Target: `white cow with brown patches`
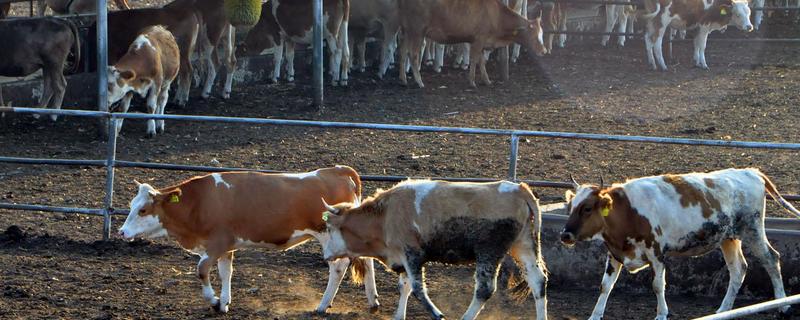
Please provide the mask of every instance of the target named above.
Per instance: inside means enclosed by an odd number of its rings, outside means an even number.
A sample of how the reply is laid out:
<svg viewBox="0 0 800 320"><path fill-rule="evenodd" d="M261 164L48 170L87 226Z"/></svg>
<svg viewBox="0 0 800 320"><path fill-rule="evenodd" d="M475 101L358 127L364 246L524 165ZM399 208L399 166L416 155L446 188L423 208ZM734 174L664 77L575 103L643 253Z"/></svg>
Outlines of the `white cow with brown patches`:
<svg viewBox="0 0 800 320"><path fill-rule="evenodd" d="M496 288L497 273L501 261L507 252L524 267L527 284L535 295L537 320L547 319L546 302L546 274L539 243L541 219L538 201L527 186L506 181L490 183L455 183L425 180L408 180L386 191L381 190L361 204L343 203L328 207L326 215L331 237L330 244L324 248L325 259L368 257L376 258L393 271L399 273L400 298L394 319L404 319L408 297L412 293L435 319L443 319L443 314L428 297L424 276L424 264L429 261L455 264L476 262L475 289L472 301L462 319L474 320Z"/></svg>
<svg viewBox="0 0 800 320"><path fill-rule="evenodd" d="M315 237L325 249L330 241L321 215L325 208L321 199L332 202L358 202L361 195L361 182L357 173L350 167L338 166L301 174L268 174L249 172L223 172L193 178L171 187L156 189L147 184L138 184L138 194L131 202L129 215L119 232L125 239L171 236L185 249L201 257L197 268L205 299L218 311L227 313L231 298L231 283L233 252L242 248L259 247L276 250L287 250ZM329 276L327 288L316 311L324 312L329 308L351 260L347 258L329 262ZM372 261L354 260L354 275L359 279L367 278L365 284L369 306L375 311L378 305ZM213 263L217 263L221 283L221 295L217 297L210 283L209 273Z"/></svg>
<svg viewBox="0 0 800 320"><path fill-rule="evenodd" d="M123 56L112 66L108 67L108 106L122 100L118 111L124 112L128 111L133 94L137 93L142 97L147 99L148 112L152 114L163 114L167 102L171 84L177 76L180 66L180 52L174 36L168 30L161 26L152 26L143 30L130 46L127 53ZM164 133L164 121L149 119L147 123L147 137L153 137L158 132ZM121 128L123 119L118 119L116 129L118 133Z"/></svg>
<svg viewBox="0 0 800 320"><path fill-rule="evenodd" d="M783 198L769 179L757 169L729 169L705 173L654 176L635 179L609 187L575 184L576 192L567 191L566 198L570 216L561 235L561 241L570 246L579 240L602 239L608 249L607 270L603 277L600 296L590 319L602 319L606 302L623 266L632 273L652 265L654 273L653 287L658 301L656 320L667 320L668 312L665 296L665 256L695 256L704 254L718 247L722 250L730 275L727 292L717 312L730 310L745 276L747 265L742 250L743 242L764 267L772 280L775 298L784 298L785 294L780 271L779 253L771 247L765 233L765 198L768 194L790 212L800 217L800 212ZM789 306L780 309L784 313L788 312Z"/></svg>

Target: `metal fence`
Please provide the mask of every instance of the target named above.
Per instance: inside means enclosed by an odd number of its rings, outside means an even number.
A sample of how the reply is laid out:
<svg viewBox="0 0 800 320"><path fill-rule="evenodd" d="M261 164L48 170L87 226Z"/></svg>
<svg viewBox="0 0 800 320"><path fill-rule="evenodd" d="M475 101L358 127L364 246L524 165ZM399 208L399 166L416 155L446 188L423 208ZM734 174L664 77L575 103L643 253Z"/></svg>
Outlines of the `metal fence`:
<svg viewBox="0 0 800 320"><path fill-rule="evenodd" d="M295 120L189 115L159 115L76 110L57 110L34 108L0 107L0 112L27 114L53 114L65 116L91 117L104 119L108 129L105 159L53 159L10 157L0 157L0 163L92 166L106 168L104 208L81 208L28 204L0 203L0 209L29 210L52 212L90 214L103 216L103 240L110 237L111 224L110 217L114 214L126 214L127 210L115 209L113 203L115 168L119 167L211 172L251 170L246 168L233 168L146 162L120 161L116 160L117 135L114 126L118 119L150 119L226 123L326 128L380 130L406 132L454 133L477 135L505 136L510 138L509 153L508 179L517 181L517 165L519 137L530 137L593 140L721 147L767 149L800 150L800 143L788 143L698 139L581 133L522 130L451 127L365 123ZM525 182L537 187L571 188L571 183L548 181L525 180ZM363 175L362 180L391 182L409 178L404 176ZM455 181L471 181L480 182L497 180L489 178L468 178L432 177L436 179ZM800 200L799 195L786 195L787 200ZM264 172L281 172L270 170L254 170Z"/></svg>

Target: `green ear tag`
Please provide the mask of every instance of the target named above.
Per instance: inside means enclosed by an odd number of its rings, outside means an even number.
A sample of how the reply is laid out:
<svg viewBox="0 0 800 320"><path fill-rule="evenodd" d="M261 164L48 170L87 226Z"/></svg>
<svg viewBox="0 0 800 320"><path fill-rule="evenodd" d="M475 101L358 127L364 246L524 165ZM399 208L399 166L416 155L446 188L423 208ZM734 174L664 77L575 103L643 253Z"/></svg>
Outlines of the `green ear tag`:
<svg viewBox="0 0 800 320"><path fill-rule="evenodd" d="M328 213L327 211L323 213L322 218L323 221L327 222L329 217L329 211Z"/></svg>
<svg viewBox="0 0 800 320"><path fill-rule="evenodd" d="M727 15L727 11L724 7L720 9L720 15Z"/></svg>
<svg viewBox="0 0 800 320"><path fill-rule="evenodd" d="M169 200L170 203L179 203L180 201L179 196L176 194L172 194Z"/></svg>
<svg viewBox="0 0 800 320"><path fill-rule="evenodd" d="M601 209L601 215L604 217L608 217L610 212L609 213L610 209L606 207L606 208Z"/></svg>

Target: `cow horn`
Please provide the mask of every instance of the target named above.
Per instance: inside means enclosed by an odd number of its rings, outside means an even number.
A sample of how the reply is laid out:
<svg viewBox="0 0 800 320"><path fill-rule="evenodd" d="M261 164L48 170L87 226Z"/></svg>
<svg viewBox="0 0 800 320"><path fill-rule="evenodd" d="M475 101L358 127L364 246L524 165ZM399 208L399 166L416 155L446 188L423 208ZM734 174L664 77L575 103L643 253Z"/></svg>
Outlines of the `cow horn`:
<svg viewBox="0 0 800 320"><path fill-rule="evenodd" d="M580 185L575 179L573 175L571 173L569 176L570 178L574 188L577 189Z"/></svg>
<svg viewBox="0 0 800 320"><path fill-rule="evenodd" d="M142 185L143 184L134 179L133 182L134 180L134 182L137 186L138 187Z"/></svg>
<svg viewBox="0 0 800 320"><path fill-rule="evenodd" d="M333 214L336 214L338 210L332 206L327 203L324 199L325 198L321 198L322 201L327 211Z"/></svg>

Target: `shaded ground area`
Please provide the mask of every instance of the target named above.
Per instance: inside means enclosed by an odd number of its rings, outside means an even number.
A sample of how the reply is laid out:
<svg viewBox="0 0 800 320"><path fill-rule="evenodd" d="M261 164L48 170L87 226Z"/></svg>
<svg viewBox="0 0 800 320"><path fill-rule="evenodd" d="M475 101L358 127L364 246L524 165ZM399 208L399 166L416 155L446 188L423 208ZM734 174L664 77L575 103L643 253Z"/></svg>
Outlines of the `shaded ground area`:
<svg viewBox="0 0 800 320"><path fill-rule="evenodd" d="M512 69L511 81L474 89L467 87L464 71L448 69L441 74L425 71L426 90L400 88L394 74L386 81L356 73L351 88L326 88L326 106L322 111L310 108L311 99L308 75L301 66L297 84L255 84L235 87L231 101L193 99L187 109L167 108L168 113L462 126L740 140L798 142L799 138L800 45L711 43L706 51L711 71L692 69L689 43L676 44L671 72L650 72L645 66L642 44L637 39L624 48L601 48L595 44L575 45L535 61L526 58ZM0 318L197 318L214 316L202 301L193 272L197 260L168 242L97 243L101 221L93 217L0 210L0 231L14 225L22 227L15 240L14 232L0 238L0 260L3 297L0 301ZM418 134L360 130L332 130L205 123L167 122L167 134L144 140L145 123L127 120L118 147L118 159L302 171L337 164L347 164L366 174L505 178L507 170L508 138L447 134ZM528 138L520 143L519 178L564 181L570 172L583 181L616 181L644 175L749 166L762 167L784 193L800 193L798 152ZM327 271L314 244L286 253L247 251L238 254L234 284L234 304L229 318L276 317L282 319L315 318L310 313L322 294ZM102 202L105 168L0 165L0 201L100 208ZM0 155L53 158L104 158L105 142L97 138L94 120L67 118L54 123L8 114L0 120ZM429 271L432 297L451 318L460 315L468 304L472 281L470 268L434 266ZM595 302L597 282L575 287L552 287L549 293L552 318L586 318ZM115 206L124 208L134 192L133 179L163 187L195 173L119 168L115 190ZM620 291L613 293L607 314L609 319L639 319L652 317L656 309L653 294L630 294ZM337 299L331 319L369 319L362 290L346 284ZM674 318L685 318L714 312L720 298L668 297ZM517 318L534 312L532 298L519 307L499 293L488 305L485 316L490 319ZM379 276L383 306L380 317L390 317L396 301L395 277L382 272ZM797 29L777 29L774 24L765 28L781 37L797 36ZM537 189L546 200L559 201L561 190ZM409 317L424 318L420 304L411 302ZM770 215L783 215L770 204ZM381 185L367 182L368 192ZM114 228L123 221L115 217ZM734 29L724 35L737 36Z"/></svg>

